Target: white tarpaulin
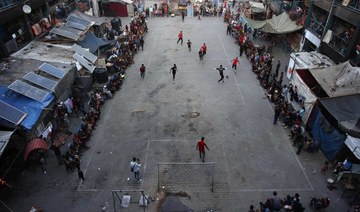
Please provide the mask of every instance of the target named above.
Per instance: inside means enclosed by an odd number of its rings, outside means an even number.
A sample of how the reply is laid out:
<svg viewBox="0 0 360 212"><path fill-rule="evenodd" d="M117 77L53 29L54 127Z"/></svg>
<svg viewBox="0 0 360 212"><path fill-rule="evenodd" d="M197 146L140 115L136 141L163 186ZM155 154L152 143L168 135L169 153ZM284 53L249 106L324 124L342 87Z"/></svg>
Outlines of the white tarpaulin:
<svg viewBox="0 0 360 212"><path fill-rule="evenodd" d="M250 7L251 5L252 12L259 13L261 12L265 12L266 10L263 3L259 2L249 1Z"/></svg>
<svg viewBox="0 0 360 212"><path fill-rule="evenodd" d="M351 65L348 61L337 65L322 69L311 69L310 72L321 86L329 97L341 96L360 93L360 68L351 66Z"/></svg>
<svg viewBox="0 0 360 212"><path fill-rule="evenodd" d="M350 149L357 158L360 159L360 139L358 138L353 137L348 135L345 141L346 146Z"/></svg>
<svg viewBox="0 0 360 212"><path fill-rule="evenodd" d="M275 15L270 19L262 21L256 21L249 18L245 17L247 21L253 29L259 29L259 30L267 33L280 34L284 34L296 31L304 27L301 25L296 24L296 21L292 21L289 16L286 12L283 13L277 16Z"/></svg>
<svg viewBox="0 0 360 212"><path fill-rule="evenodd" d="M304 112L303 119L304 123L306 123L310 115L310 113L312 110L314 104L317 99L317 98L313 93L310 88L306 85L297 72L296 70L293 74L292 78L291 83L294 87L297 86L297 91L298 95L304 98L305 114ZM296 110L297 109L299 108L296 102L292 102L292 104Z"/></svg>
<svg viewBox="0 0 360 212"><path fill-rule="evenodd" d="M260 9L264 9L265 10L264 4L260 2L249 1L250 6L253 7Z"/></svg>
<svg viewBox="0 0 360 212"><path fill-rule="evenodd" d="M287 74L288 79L291 79L293 72L298 69L315 69L326 68L332 66L336 65L335 64L330 58L324 55L314 51L312 52L303 52L291 53L288 67Z"/></svg>

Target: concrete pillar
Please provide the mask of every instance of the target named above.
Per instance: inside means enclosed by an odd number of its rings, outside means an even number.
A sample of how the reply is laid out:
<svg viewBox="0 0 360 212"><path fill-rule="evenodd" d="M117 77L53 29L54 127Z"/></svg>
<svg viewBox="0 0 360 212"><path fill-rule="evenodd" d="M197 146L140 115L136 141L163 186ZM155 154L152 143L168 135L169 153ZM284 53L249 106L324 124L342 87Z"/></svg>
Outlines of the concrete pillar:
<svg viewBox="0 0 360 212"><path fill-rule="evenodd" d="M93 15L96 17L99 17L99 7L98 2L99 1L95 0L90 1L92 2Z"/></svg>

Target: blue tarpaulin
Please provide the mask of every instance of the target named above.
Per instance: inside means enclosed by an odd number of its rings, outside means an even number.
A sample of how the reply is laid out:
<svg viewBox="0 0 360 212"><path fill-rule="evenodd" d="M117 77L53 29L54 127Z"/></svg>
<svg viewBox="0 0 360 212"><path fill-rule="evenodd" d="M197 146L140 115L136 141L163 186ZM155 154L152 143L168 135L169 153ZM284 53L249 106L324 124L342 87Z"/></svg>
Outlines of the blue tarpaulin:
<svg viewBox="0 0 360 212"><path fill-rule="evenodd" d="M337 153L343 146L346 136L344 133L342 133L332 126L325 118L319 110L316 117L316 118L313 123L312 128L312 133L314 141L319 141L320 143L320 147L323 153L327 159L331 161L334 160Z"/></svg>
<svg viewBox="0 0 360 212"><path fill-rule="evenodd" d="M83 48L90 49L88 50L92 53L95 53L100 47L105 46L115 41L111 41L104 39L96 37L92 32L88 32L85 38L80 43L79 41L79 45L83 47Z"/></svg>
<svg viewBox="0 0 360 212"><path fill-rule="evenodd" d="M7 94L4 94L8 91L8 87L0 86L0 100L1 100L18 109L22 111L27 114L26 118L22 121L20 125L24 127L25 129L30 130L31 130L33 126L37 121L41 114L43 109L49 105L53 100L54 99L54 95L52 94L48 95L46 99L42 102L38 102L34 100L17 93L10 91L7 96Z"/></svg>

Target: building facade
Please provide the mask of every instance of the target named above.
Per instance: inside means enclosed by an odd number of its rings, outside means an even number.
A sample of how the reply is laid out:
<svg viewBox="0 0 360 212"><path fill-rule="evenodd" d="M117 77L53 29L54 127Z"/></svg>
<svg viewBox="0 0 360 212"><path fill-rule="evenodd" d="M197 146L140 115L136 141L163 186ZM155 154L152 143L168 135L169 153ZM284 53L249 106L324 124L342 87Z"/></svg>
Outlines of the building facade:
<svg viewBox="0 0 360 212"><path fill-rule="evenodd" d="M344 62L348 60L354 65L360 66L359 52L360 50L360 4L358 0L324 0L320 1L312 1L308 10L307 18L303 35L303 38L300 45L302 47L301 50L305 51L318 50L322 53L328 56L337 63Z"/></svg>
<svg viewBox="0 0 360 212"><path fill-rule="evenodd" d="M33 40L44 35L55 23L54 18L60 19L65 18L75 9L82 11L89 9L89 1L87 0L78 1L72 0L0 0L0 60L8 57L13 53L17 51ZM31 10L25 10L23 9L25 5Z"/></svg>
<svg viewBox="0 0 360 212"><path fill-rule="evenodd" d="M318 51L328 56L337 63L340 63L349 60L353 65L360 66L360 0L308 0L300 1L296 0L288 1L283 1L271 0L266 3L274 14L280 14L283 12L288 12L291 16L291 12L299 8L306 13L306 19L298 51Z"/></svg>

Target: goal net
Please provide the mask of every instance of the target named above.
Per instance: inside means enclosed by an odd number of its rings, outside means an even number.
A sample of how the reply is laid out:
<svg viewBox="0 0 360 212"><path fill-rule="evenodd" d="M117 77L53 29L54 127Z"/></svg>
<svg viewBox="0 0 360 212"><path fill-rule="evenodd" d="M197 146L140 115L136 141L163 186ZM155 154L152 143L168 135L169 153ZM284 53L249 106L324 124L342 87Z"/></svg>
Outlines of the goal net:
<svg viewBox="0 0 360 212"><path fill-rule="evenodd" d="M187 191L193 191L200 192L213 191L214 185L214 180L215 162L206 162L204 163L158 163L158 189L164 188L172 192Z"/></svg>

